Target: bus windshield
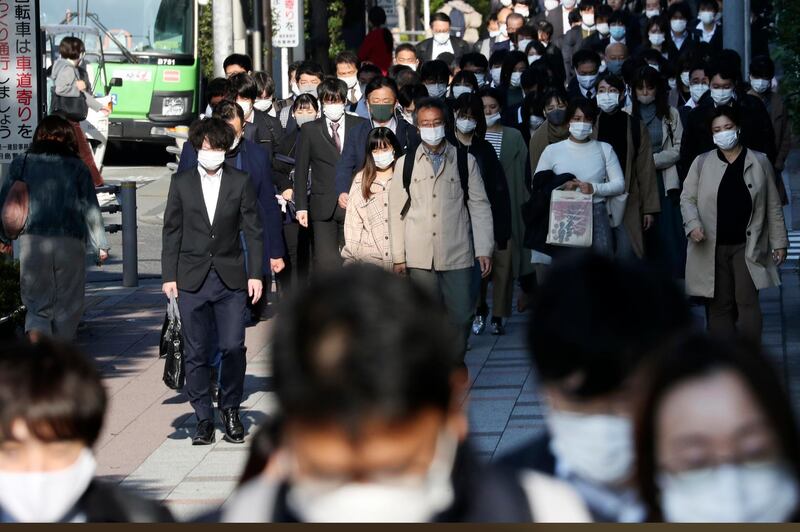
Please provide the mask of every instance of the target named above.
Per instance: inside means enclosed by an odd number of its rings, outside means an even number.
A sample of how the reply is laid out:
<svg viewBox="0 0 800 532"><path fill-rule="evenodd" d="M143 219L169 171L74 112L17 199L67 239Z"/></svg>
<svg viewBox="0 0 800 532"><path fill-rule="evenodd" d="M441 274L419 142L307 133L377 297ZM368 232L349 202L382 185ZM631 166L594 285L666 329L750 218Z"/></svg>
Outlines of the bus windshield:
<svg viewBox="0 0 800 532"><path fill-rule="evenodd" d="M132 1L106 0L48 0L42 3L42 24L69 24L97 26L103 36L103 49L106 54L121 54L126 51L132 54L151 54L194 55L194 0L140 0ZM122 50L117 44L121 44L127 50ZM86 43L89 52L91 43Z"/></svg>

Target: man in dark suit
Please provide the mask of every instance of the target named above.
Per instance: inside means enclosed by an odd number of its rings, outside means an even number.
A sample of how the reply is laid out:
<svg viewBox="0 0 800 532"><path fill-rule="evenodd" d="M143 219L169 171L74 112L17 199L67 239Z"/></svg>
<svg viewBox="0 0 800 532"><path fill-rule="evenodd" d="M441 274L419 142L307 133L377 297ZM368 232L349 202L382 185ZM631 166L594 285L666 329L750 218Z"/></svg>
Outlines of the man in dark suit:
<svg viewBox="0 0 800 532"><path fill-rule="evenodd" d="M255 102L258 96L258 86L250 74L243 73L233 75L229 80L229 89L226 99L236 102L241 106L244 112L245 120L244 132L245 138L258 144L272 156L275 147L279 144L283 134L283 129L280 120L254 108Z"/></svg>
<svg viewBox="0 0 800 532"><path fill-rule="evenodd" d="M564 27L564 10L560 2L556 0L551 4L550 2L545 2L545 7L544 12L537 17L537 26L541 28L539 24L541 21L547 22L551 25L550 36L546 44L551 44L560 49L565 34Z"/></svg>
<svg viewBox="0 0 800 532"><path fill-rule="evenodd" d="M403 153L407 152L409 147L416 147L419 143L419 137L417 129L401 117L397 116L396 110L397 98L397 88L393 79L382 77L374 80L367 86L365 92L371 119L363 122L354 128L348 135L343 149L342 156L336 164L336 190L339 200L339 206L346 209L348 195L354 175L365 166L366 154L366 146L368 134L373 128L386 127L392 130L398 138L403 149ZM403 154L395 154L398 159Z"/></svg>
<svg viewBox="0 0 800 532"><path fill-rule="evenodd" d="M193 445L209 445L215 440L212 402L210 392L210 361L215 347L209 333L215 326L222 359L219 405L223 421L226 441L244 443L244 429L239 416L245 372L245 327L244 316L248 295L254 305L261 298L263 287L261 279L263 248L262 230L255 190L248 175L224 163L226 154L236 136L230 125L216 117L193 123L189 133L190 141L198 152L198 167L173 175L166 204L162 237L162 265L163 291L170 297L176 297L181 315L185 352L186 390L198 420ZM244 234L247 251L247 270L244 261L240 232Z"/></svg>
<svg viewBox="0 0 800 532"><path fill-rule="evenodd" d="M340 249L344 242L343 225L345 212L337 204L335 169L349 135L361 124L365 122L362 118L344 113L344 107L347 101L347 85L339 79L327 78L318 87L319 100L322 104L323 117L302 126L296 152L296 160L294 194L297 210L297 220L301 226L308 227L310 220L313 231L314 245L314 261L318 268L329 269L341 265ZM309 178L311 182L311 193L310 202L306 194Z"/></svg>
<svg viewBox="0 0 800 532"><path fill-rule="evenodd" d="M469 45L460 38L451 36L450 31L451 22L449 16L443 13L434 13L431 17L431 28L433 32L433 37L424 40L417 45L417 55L421 63L436 59L440 54L448 52L453 55L457 63L462 56L470 51Z"/></svg>
<svg viewBox="0 0 800 532"><path fill-rule="evenodd" d="M596 32L596 26L594 22L595 9L598 4L597 0L581 0L578 8L581 15L582 20L581 24L570 29L565 35L561 47L565 64L565 69L567 76L567 81L571 81L574 77L575 73L568 63L572 58L575 53L581 49L584 41Z"/></svg>
<svg viewBox="0 0 800 532"><path fill-rule="evenodd" d="M578 97L584 97L590 99L594 99L597 94L597 80L601 63L601 58L596 52L589 50L581 49L574 54L571 62L573 68L569 69L575 74L573 78L569 83L567 89L568 97L571 99Z"/></svg>
<svg viewBox="0 0 800 532"><path fill-rule="evenodd" d="M632 481L635 457L632 426L633 408L644 376L643 371L651 350L691 324L690 314L682 294L669 279L635 265L620 265L597 255L586 255L580 259L555 266L537 292L528 332L529 348L546 405L546 430L499 460L500 464L517 469L531 469L554 476L570 484L583 499L596 521L644 520L645 516ZM577 336L571 324L576 322L586 324L587 329ZM603 313L592 312L602 307Z"/></svg>

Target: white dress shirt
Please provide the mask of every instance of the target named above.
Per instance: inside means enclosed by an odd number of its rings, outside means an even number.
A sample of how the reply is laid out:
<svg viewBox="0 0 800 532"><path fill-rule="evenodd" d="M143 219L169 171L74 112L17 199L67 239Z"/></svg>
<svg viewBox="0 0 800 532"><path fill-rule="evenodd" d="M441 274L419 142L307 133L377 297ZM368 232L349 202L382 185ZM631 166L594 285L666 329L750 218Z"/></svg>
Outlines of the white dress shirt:
<svg viewBox="0 0 800 532"><path fill-rule="evenodd" d="M221 178L223 171L222 165L215 174L209 175L205 169L198 165L198 171L200 172L203 197L210 223L213 223L221 185Z"/></svg>
<svg viewBox="0 0 800 532"><path fill-rule="evenodd" d="M672 32L672 38L673 42L679 51L682 47L688 36L688 30L685 30L682 36L679 36Z"/></svg>
<svg viewBox="0 0 800 532"><path fill-rule="evenodd" d="M451 39L449 39L446 43L440 44L434 40L432 42L432 59L436 59L440 54L444 53L448 53L455 54Z"/></svg>
<svg viewBox="0 0 800 532"><path fill-rule="evenodd" d="M372 120L372 124L373 128L382 127L389 128L392 132L396 134L397 124L395 117L392 117L387 123L381 124L374 120Z"/></svg>
<svg viewBox="0 0 800 532"><path fill-rule="evenodd" d="M342 151L344 146L345 140L345 123L346 121L344 113L338 122L337 122L339 126L337 131L340 141L340 154ZM329 134L333 139L333 128L331 127L332 121L326 117L326 122Z"/></svg>
<svg viewBox="0 0 800 532"><path fill-rule="evenodd" d="M716 23L712 26L712 30L709 32L706 31L703 22L699 22L696 28L697 29L701 30L701 41L706 43L710 42L714 35L717 29L717 25Z"/></svg>
<svg viewBox="0 0 800 532"><path fill-rule="evenodd" d="M565 10L567 9L562 9L563 34L566 35L567 33L571 28L570 22L569 21L569 17L570 11Z"/></svg>

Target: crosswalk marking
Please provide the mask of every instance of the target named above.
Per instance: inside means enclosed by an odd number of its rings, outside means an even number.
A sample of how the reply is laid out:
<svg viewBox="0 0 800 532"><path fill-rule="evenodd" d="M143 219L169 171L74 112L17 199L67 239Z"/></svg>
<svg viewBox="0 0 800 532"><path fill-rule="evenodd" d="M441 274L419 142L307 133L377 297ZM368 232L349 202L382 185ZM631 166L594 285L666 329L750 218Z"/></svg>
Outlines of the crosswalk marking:
<svg viewBox="0 0 800 532"><path fill-rule="evenodd" d="M792 261L800 261L800 230L789 231L789 247L787 255L787 260Z"/></svg>

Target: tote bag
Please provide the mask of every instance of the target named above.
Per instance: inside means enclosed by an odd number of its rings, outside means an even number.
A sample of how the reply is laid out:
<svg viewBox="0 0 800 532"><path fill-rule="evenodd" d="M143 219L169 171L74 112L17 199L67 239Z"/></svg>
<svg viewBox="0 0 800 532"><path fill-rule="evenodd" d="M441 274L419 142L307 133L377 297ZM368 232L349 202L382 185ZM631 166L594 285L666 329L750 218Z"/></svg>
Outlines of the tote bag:
<svg viewBox="0 0 800 532"><path fill-rule="evenodd" d="M546 243L556 246L587 248L592 246L593 216L592 196L578 191L567 191L560 189L555 189L551 195L549 225Z"/></svg>

